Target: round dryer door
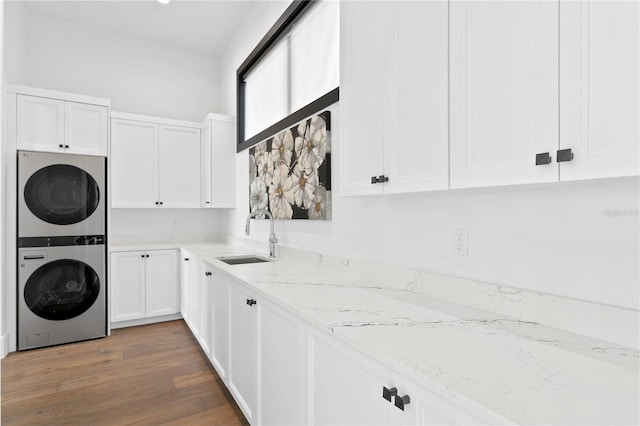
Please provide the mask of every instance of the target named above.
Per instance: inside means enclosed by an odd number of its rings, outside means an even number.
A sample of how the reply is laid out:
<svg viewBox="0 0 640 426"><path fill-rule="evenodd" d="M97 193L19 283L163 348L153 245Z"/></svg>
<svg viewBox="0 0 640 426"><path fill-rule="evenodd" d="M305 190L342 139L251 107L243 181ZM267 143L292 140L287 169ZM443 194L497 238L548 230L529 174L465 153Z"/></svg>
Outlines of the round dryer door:
<svg viewBox="0 0 640 426"><path fill-rule="evenodd" d="M75 166L62 164L55 164L43 168L34 173L25 184L24 199L28 208L35 216L48 223L59 225L68 225L80 222L90 216L98 207L100 196L98 185L93 177L85 171Z"/></svg>
<svg viewBox="0 0 640 426"><path fill-rule="evenodd" d="M61 259L46 264L36 269L26 282L24 290L24 299L29 309L37 316L50 320L66 320L79 316L90 308L97 299L100 289L100 281L97 274L89 265L77 260Z"/></svg>

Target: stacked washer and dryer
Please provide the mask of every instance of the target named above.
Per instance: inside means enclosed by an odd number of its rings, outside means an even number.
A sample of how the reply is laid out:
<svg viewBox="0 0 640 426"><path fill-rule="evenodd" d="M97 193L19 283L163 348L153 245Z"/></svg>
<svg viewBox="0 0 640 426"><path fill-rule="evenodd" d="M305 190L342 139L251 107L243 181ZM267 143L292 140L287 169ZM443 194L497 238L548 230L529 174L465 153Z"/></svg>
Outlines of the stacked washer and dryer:
<svg viewBox="0 0 640 426"><path fill-rule="evenodd" d="M23 350L102 337L107 333L106 307L106 252L105 248L106 214L106 157L24 151L18 151L18 350Z"/></svg>

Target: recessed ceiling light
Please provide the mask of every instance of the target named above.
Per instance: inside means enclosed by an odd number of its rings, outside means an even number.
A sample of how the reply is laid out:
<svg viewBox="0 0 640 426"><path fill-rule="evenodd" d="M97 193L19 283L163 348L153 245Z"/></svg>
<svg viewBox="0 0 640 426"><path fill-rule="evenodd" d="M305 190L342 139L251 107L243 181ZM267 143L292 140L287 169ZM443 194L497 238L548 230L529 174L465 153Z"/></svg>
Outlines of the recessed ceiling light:
<svg viewBox="0 0 640 426"><path fill-rule="evenodd" d="M170 3L171 0L157 0L158 2L162 4L166 4Z"/></svg>

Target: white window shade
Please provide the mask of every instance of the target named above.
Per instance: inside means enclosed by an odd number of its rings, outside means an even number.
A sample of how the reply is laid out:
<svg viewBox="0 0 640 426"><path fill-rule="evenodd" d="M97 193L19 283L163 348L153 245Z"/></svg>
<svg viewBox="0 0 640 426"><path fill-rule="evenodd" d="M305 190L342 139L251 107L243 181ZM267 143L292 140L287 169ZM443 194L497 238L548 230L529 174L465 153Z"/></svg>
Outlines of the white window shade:
<svg viewBox="0 0 640 426"><path fill-rule="evenodd" d="M339 1L325 0L316 3L277 43L244 78L245 85L244 138L248 139L263 131L296 111L321 97L339 86Z"/></svg>

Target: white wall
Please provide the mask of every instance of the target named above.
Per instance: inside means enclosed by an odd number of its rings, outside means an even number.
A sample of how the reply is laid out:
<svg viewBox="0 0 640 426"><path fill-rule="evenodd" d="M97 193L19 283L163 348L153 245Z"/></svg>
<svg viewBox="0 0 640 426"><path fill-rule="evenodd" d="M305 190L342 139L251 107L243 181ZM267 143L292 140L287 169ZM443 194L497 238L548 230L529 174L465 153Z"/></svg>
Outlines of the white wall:
<svg viewBox="0 0 640 426"><path fill-rule="evenodd" d="M111 209L111 217L112 235L116 237L125 236L145 236L157 234L178 237L182 235L208 235L220 232L216 209Z"/></svg>
<svg viewBox="0 0 640 426"><path fill-rule="evenodd" d="M638 178L613 179L597 181L449 191L376 198L342 198L339 192L339 132L338 105L332 108L333 220L329 222L278 221L276 230L281 244L326 253L403 265L428 271L631 308L639 309L640 256L638 207L640 202ZM221 59L222 107L228 114L235 112L235 73L237 68L284 9L281 4L268 3L255 7ZM243 235L244 221L248 212L248 154L246 150L237 157L238 209L221 214L221 230L234 235ZM454 228L467 228L469 232L469 254L466 258L452 254L452 233ZM267 241L268 224L258 222L252 228L252 238ZM628 212L621 216L611 215L611 211Z"/></svg>
<svg viewBox="0 0 640 426"><path fill-rule="evenodd" d="M29 13L26 34L26 72L19 81L8 80L12 83L21 83L37 87L108 98L112 100L112 110L194 121L201 121L208 112L219 112L219 62L218 58L116 33L98 28L35 13Z"/></svg>

